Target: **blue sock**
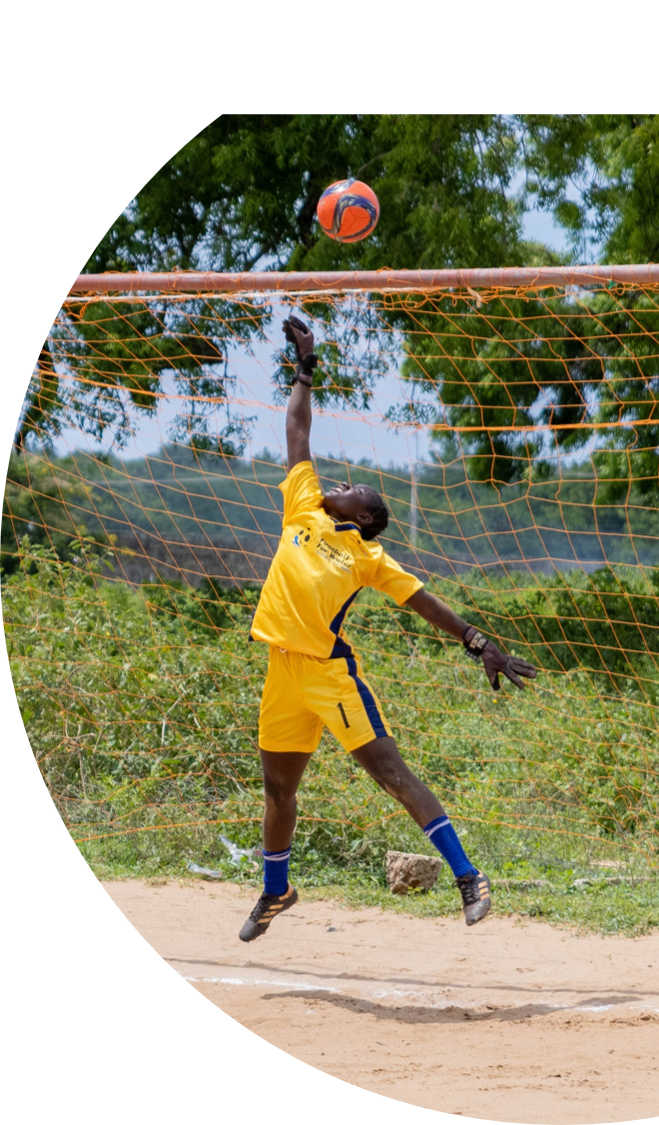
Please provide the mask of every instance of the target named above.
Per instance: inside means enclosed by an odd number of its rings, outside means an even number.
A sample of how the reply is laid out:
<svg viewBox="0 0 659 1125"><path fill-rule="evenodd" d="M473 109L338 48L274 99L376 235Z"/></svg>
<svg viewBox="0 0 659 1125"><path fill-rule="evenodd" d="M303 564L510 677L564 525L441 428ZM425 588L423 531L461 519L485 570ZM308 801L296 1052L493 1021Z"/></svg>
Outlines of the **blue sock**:
<svg viewBox="0 0 659 1125"><path fill-rule="evenodd" d="M466 855L455 830L447 816L443 816L434 819L423 829L424 833L437 849L449 865L456 878L468 874L476 874L478 869L473 866Z"/></svg>
<svg viewBox="0 0 659 1125"><path fill-rule="evenodd" d="M285 895L288 885L288 873L291 851L291 847L283 851L273 852L263 851L264 871L264 890L266 894Z"/></svg>

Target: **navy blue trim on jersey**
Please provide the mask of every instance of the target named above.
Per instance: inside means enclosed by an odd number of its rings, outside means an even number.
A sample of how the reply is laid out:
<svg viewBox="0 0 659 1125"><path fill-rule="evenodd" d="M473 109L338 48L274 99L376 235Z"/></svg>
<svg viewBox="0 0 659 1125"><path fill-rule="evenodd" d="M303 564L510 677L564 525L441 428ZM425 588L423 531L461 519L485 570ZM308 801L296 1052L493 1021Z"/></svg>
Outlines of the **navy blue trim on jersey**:
<svg viewBox="0 0 659 1125"><path fill-rule="evenodd" d="M353 529L358 530L361 534L361 527L355 523L349 522L335 524L334 531L344 531Z"/></svg>
<svg viewBox="0 0 659 1125"><path fill-rule="evenodd" d="M353 651L349 643L342 638L337 638L329 657L330 659L341 658L346 658L353 655Z"/></svg>
<svg viewBox="0 0 659 1125"><path fill-rule="evenodd" d="M365 683L361 680L357 674L357 668L356 661L353 655L346 656L346 662L349 674L354 681L374 732L375 738L387 737L388 733L385 727L374 697Z"/></svg>
<svg viewBox="0 0 659 1125"><path fill-rule="evenodd" d="M342 639L338 637L348 610L362 588L361 586L349 597L339 610L330 624L329 629L337 638L329 658L346 657L352 654L352 650L348 644Z"/></svg>

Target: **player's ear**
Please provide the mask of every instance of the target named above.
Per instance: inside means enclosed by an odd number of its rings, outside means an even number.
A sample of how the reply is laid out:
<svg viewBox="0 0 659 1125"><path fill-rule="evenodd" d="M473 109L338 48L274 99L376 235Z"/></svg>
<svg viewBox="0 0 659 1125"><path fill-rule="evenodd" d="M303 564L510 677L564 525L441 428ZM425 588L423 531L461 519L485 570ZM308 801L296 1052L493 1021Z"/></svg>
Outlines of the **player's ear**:
<svg viewBox="0 0 659 1125"><path fill-rule="evenodd" d="M373 515L367 510L365 509L357 514L356 521L361 527L365 527L370 526L373 522Z"/></svg>

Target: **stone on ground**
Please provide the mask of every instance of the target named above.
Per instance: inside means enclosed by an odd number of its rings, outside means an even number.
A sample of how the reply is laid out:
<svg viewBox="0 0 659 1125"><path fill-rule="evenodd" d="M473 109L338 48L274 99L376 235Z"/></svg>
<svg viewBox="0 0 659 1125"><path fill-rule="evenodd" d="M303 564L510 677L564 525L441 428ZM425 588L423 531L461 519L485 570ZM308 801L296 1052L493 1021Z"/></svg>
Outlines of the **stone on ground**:
<svg viewBox="0 0 659 1125"><path fill-rule="evenodd" d="M434 857L418 854L395 851L388 851L386 855L386 873L387 881L393 894L406 894L409 889L429 890L436 884L439 871L442 862L440 856Z"/></svg>

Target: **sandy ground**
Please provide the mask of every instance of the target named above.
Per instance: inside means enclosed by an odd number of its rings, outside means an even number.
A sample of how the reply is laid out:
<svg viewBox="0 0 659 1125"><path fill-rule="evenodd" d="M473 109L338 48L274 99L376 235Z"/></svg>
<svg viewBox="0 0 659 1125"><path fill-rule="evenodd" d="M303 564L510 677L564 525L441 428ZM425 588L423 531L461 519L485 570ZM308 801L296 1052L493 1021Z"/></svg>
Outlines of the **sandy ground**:
<svg viewBox="0 0 659 1125"><path fill-rule="evenodd" d="M267 934L248 946L237 939L238 930L256 898L254 892L228 884L148 886L137 880L104 884L112 899L163 958L210 1000L253 1032L298 1058L348 1082L404 1102L483 1119L551 1125L626 1121L659 1115L659 933L637 939L583 936L536 922L491 917L469 930L460 919L416 919L372 909L351 911L334 903L302 902L274 922Z"/></svg>

